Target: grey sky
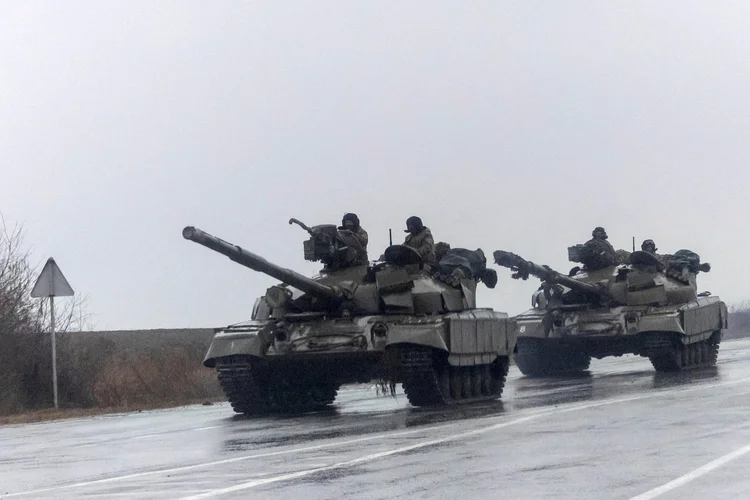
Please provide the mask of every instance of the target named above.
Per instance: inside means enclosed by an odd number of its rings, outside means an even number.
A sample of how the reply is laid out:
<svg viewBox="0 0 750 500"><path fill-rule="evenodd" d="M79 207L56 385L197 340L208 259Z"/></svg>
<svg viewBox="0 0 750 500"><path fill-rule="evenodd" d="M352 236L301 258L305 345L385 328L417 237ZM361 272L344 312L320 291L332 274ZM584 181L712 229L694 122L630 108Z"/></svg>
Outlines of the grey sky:
<svg viewBox="0 0 750 500"><path fill-rule="evenodd" d="M733 304L748 299L750 235L747 230L750 144L750 2L669 1L569 2L205 2L150 2L5 2L0 20L0 163L2 190L0 209L8 221L24 224L37 261L53 255L76 291L89 296L89 308L98 329L215 326L247 319L254 299L274 282L180 237L183 225L194 225L308 275L318 267L302 260L303 231L286 223L293 216L312 224L339 222L344 212L355 211L370 234L370 255L378 255L388 242L388 227L400 241L406 217L419 214L436 238L461 247L511 250L533 260L568 270L566 246L587 240L594 225L605 226L615 247L629 249L632 239L654 238L663 253L689 247L714 266L698 284ZM538 281L515 282L499 267L500 282L495 290L480 289L480 304L515 314L525 310Z"/></svg>

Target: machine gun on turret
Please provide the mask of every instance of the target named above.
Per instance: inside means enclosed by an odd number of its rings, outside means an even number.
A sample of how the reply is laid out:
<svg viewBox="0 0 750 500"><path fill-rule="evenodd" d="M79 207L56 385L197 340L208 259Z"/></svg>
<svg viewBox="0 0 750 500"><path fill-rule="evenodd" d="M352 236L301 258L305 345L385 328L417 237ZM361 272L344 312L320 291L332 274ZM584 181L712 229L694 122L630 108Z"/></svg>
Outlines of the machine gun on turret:
<svg viewBox="0 0 750 500"><path fill-rule="evenodd" d="M303 243L305 260L324 263L324 271L339 269L356 265L367 265L366 256L363 262L361 256L366 255L361 244L351 231L339 228L332 224L326 224L310 227L295 218L289 218L289 224L295 224L299 226L310 234L310 238Z"/></svg>

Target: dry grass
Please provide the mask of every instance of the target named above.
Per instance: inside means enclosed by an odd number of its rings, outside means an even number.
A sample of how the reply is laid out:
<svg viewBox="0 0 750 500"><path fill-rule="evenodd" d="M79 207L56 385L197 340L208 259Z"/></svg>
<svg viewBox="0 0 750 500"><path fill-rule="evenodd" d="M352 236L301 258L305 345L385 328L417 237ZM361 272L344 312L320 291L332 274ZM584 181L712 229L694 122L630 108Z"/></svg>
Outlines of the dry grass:
<svg viewBox="0 0 750 500"><path fill-rule="evenodd" d="M0 425L8 425L34 423L53 421L67 419L88 417L111 414L140 412L150 410L173 408L179 406L185 406L193 404L212 404L220 401L224 398L219 398L211 400L206 400L184 401L178 404L167 402L161 404L155 403L150 405L134 406L127 406L100 408L62 408L56 411L52 408L24 413L0 416Z"/></svg>
<svg viewBox="0 0 750 500"><path fill-rule="evenodd" d="M43 343L33 349L25 348L27 362L23 366L24 372L12 373L0 380L0 414L6 423L18 418L26 422L114 412L167 407L221 400L223 396L214 370L202 366L202 360L213 335L213 329L161 330L126 332L87 332L62 334L58 341L59 406L66 409L59 412L47 409L52 404L51 371L49 360L49 347Z"/></svg>

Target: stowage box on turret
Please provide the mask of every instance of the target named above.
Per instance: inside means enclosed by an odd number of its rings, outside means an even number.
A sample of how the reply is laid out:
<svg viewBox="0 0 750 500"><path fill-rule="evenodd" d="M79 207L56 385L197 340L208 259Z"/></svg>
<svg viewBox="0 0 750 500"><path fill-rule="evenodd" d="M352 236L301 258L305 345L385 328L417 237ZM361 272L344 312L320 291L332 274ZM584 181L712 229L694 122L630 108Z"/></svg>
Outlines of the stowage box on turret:
<svg viewBox="0 0 750 500"><path fill-rule="evenodd" d="M542 285L532 298L532 308L516 317L518 336L516 362L523 374L535 376L544 376L588 370L591 357L619 356L630 353L648 357L657 371L677 371L689 367L715 365L722 331L727 325L727 308L723 301L707 292L697 294L696 275L701 271L707 272L711 266L702 263L695 253L682 249L673 255L658 257L652 253L637 251L630 254L619 250L616 265L593 270L574 268L568 276L526 260L510 252L496 251L493 256L497 264L515 271L514 278L527 279L530 274L542 279ZM570 260L579 260L574 246L569 252Z"/></svg>
<svg viewBox="0 0 750 500"><path fill-rule="evenodd" d="M308 227L292 218L311 235L304 245L305 259L322 262L324 266L319 275L312 279L275 265L246 250L192 227L183 229L184 237L225 255L237 263L280 280L282 284L272 286L256 301L250 321L227 327L215 335L204 361L205 366L216 368L222 386L235 412L250 414L318 409L332 403L341 384L379 380L401 382L409 400L415 406L439 405L498 398L502 392L508 368L510 353L515 349L515 325L507 314L477 307L475 297L478 278L471 276L455 280L436 278L435 271L428 270L417 252L407 246L393 245L387 248L380 263L361 263L362 250L349 232L330 225Z"/></svg>

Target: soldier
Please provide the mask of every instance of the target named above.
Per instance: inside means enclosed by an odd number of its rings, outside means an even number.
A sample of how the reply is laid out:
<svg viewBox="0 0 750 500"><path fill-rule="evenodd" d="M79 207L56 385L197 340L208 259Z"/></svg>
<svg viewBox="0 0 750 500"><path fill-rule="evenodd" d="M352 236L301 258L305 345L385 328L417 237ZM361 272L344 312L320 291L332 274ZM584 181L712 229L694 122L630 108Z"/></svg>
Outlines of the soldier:
<svg viewBox="0 0 750 500"><path fill-rule="evenodd" d="M367 263L368 258L367 254L368 234L361 226L358 216L353 213L346 213L342 219L342 225L338 228L339 230L350 231L352 235L360 245L362 249L358 249L358 255L357 259L359 263Z"/></svg>
<svg viewBox="0 0 750 500"><path fill-rule="evenodd" d="M615 251L612 245L607 241L608 237L603 227L596 227L592 232L592 239L584 243L581 253L582 261L587 269L594 270L614 265L616 258Z"/></svg>
<svg viewBox="0 0 750 500"><path fill-rule="evenodd" d="M642 242L641 247L642 251L643 251L656 255L656 251L658 250L656 247L655 242L651 239L647 239Z"/></svg>
<svg viewBox="0 0 750 500"><path fill-rule="evenodd" d="M435 258L434 241L430 229L424 226L421 219L415 215L407 219L406 224L407 228L404 232L408 233L403 244L415 249L422 257L425 263L430 264L435 263Z"/></svg>
<svg viewBox="0 0 750 500"><path fill-rule="evenodd" d="M451 248L449 243L443 242L439 242L435 244L435 256L436 262L440 263L440 261L446 254Z"/></svg>

